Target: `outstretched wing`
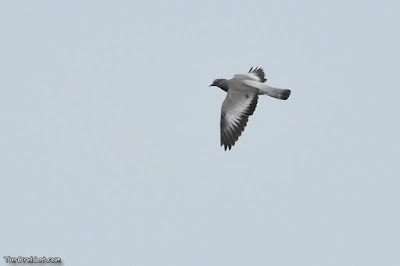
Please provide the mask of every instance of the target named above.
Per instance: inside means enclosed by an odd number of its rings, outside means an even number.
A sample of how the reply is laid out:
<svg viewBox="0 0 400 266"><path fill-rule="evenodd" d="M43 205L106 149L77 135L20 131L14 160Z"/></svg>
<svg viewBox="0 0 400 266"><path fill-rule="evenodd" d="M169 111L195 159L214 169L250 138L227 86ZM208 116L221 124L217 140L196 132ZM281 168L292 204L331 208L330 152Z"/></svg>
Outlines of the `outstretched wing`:
<svg viewBox="0 0 400 266"><path fill-rule="evenodd" d="M229 90L227 96L224 101L222 106L221 113L220 129L221 131L221 146L224 146L225 150L232 147L241 135L244 130L246 126L248 121L248 117L253 114L256 108L258 100L258 91L245 91Z"/></svg>
<svg viewBox="0 0 400 266"><path fill-rule="evenodd" d="M238 74L234 75L234 78L241 80L251 80L263 83L267 81L266 77L265 79L265 74L262 68L257 67L253 69L253 67L252 67L247 74Z"/></svg>

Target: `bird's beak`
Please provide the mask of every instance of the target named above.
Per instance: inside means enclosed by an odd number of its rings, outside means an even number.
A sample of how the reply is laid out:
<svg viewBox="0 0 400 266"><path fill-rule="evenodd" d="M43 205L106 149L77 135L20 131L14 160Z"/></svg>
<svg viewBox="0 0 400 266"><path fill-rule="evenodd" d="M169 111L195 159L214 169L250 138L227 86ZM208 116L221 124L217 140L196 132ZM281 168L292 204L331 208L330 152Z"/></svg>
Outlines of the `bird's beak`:
<svg viewBox="0 0 400 266"><path fill-rule="evenodd" d="M209 85L209 87L214 86L214 82L213 84Z"/></svg>

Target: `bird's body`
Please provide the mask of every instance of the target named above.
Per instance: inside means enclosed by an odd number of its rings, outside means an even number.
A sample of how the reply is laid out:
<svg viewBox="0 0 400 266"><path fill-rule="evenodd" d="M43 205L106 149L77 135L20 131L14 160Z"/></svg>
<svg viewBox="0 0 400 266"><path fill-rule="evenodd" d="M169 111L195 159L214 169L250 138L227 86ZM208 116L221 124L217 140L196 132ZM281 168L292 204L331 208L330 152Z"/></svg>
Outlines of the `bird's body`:
<svg viewBox="0 0 400 266"><path fill-rule="evenodd" d="M280 89L269 86L265 84L266 80L264 72L262 68L251 68L249 72L245 74L237 74L231 79L217 79L209 86L216 86L227 92L227 95L223 103L221 110L221 120L220 124L221 130L221 146L224 146L225 150L228 148L231 149L242 133L247 124L249 116L253 114L257 105L259 95L265 94L278 99L285 100L290 96L291 91L286 89Z"/></svg>

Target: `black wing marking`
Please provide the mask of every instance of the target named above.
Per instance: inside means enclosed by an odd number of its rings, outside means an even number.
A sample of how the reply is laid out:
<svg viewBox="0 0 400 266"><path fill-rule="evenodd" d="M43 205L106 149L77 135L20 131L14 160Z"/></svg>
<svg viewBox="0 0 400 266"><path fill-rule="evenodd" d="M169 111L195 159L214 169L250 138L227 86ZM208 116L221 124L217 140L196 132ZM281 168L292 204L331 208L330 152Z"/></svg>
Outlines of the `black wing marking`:
<svg viewBox="0 0 400 266"><path fill-rule="evenodd" d="M257 67L253 69L253 68L252 66L248 73L252 73L256 75L256 76L261 80L259 81L263 83L267 81L266 77L265 79L265 74L262 68L258 67Z"/></svg>

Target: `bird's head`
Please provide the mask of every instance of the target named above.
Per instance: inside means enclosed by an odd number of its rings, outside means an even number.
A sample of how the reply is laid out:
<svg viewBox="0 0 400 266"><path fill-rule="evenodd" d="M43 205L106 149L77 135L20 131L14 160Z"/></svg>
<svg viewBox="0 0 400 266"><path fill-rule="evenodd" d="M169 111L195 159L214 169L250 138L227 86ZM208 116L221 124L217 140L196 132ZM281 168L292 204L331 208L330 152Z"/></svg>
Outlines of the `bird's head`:
<svg viewBox="0 0 400 266"><path fill-rule="evenodd" d="M210 86L210 87L213 86L217 86L218 88L218 85L221 81L221 79L215 79Z"/></svg>
<svg viewBox="0 0 400 266"><path fill-rule="evenodd" d="M215 79L211 85L210 84L210 88L211 86L215 86L220 88L226 91L227 91L228 87L227 89L227 80L225 79Z"/></svg>

